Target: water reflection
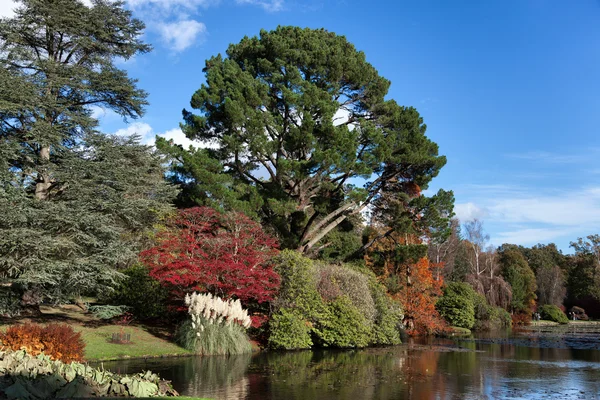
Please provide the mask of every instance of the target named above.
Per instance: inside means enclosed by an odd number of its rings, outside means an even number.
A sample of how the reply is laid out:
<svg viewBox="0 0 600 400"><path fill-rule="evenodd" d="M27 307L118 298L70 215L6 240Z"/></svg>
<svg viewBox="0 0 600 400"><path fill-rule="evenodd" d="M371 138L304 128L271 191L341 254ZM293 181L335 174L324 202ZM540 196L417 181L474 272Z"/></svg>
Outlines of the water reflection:
<svg viewBox="0 0 600 400"><path fill-rule="evenodd" d="M500 335L495 340L491 337L455 341L437 340L385 348L350 351L309 351L261 354L232 357L194 357L142 361L134 360L103 364L106 368L124 373L130 373L150 369L173 381L175 388L183 395L224 399L288 399L293 400L316 399L396 399L400 398L437 399L487 398L494 399L527 398L595 399L600 395L600 350L523 346L511 342L510 338Z"/></svg>

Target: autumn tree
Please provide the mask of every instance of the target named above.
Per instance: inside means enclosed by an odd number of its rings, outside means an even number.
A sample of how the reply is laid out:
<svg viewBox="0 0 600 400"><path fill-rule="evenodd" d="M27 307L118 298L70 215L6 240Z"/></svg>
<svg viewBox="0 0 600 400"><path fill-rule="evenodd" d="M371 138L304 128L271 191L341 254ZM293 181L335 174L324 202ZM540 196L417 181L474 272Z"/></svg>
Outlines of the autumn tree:
<svg viewBox="0 0 600 400"><path fill-rule="evenodd" d="M260 303L273 300L280 283L280 278L267 261L277 253L277 243L275 239L264 232L261 226L241 213L233 212L222 213L208 207L196 207L179 211L176 217L168 223L167 228L156 235L157 245L140 253L140 259L150 270L150 275L172 290L174 295L181 299L183 294L195 291L211 293L225 299L236 298L244 302Z"/></svg>
<svg viewBox="0 0 600 400"><path fill-rule="evenodd" d="M427 246L419 243L417 238L394 233L378 240L370 247L365 257L367 264L376 274L381 282L386 285L391 296L402 304L404 315L403 322L410 334L428 334L445 330L445 325L435 307L437 299L441 294L443 279L435 279L436 269L441 266L430 263L426 256Z"/></svg>
<svg viewBox="0 0 600 400"><path fill-rule="evenodd" d="M203 204L238 210L260 219L277 233L284 247L307 252L342 223L371 205L386 191L403 191L415 186L424 190L446 162L445 157L438 155L438 146L425 136L426 126L415 108L400 106L394 100L384 100L390 84L345 37L320 29L304 29L293 27L279 27L272 31L262 31L258 37L245 37L240 43L230 45L225 56L218 55L207 60L204 70L206 81L192 97L191 106L197 112L185 111L182 127L187 137L211 143L213 149L184 149L165 140L157 140L157 147L172 159L171 179L185 189L180 201L185 204ZM414 207L428 208L427 199L415 200Z"/></svg>

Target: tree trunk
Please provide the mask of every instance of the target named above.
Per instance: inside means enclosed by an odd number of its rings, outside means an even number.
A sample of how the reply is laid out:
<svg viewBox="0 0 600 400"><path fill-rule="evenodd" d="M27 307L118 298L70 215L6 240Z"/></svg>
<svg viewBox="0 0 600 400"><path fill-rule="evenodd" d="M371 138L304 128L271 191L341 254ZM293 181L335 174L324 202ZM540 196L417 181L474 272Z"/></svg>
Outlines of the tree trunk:
<svg viewBox="0 0 600 400"><path fill-rule="evenodd" d="M41 200L46 200L48 197L51 184L51 179L49 174L47 168L42 166L38 172L38 175L36 183L35 195L36 199ZM42 165L49 163L50 159L50 146L43 146L40 150L40 157Z"/></svg>

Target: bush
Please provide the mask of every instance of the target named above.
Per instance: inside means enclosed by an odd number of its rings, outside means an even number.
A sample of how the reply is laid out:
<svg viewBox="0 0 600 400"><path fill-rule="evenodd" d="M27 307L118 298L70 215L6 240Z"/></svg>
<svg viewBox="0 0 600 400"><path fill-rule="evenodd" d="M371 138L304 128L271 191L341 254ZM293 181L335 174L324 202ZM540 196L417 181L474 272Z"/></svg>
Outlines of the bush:
<svg viewBox="0 0 600 400"><path fill-rule="evenodd" d="M501 307L492 307L492 310L490 314L490 321L494 327L510 327L512 324L512 318L509 312Z"/></svg>
<svg viewBox="0 0 600 400"><path fill-rule="evenodd" d="M21 303L20 296L15 291L10 288L0 287L0 316L11 318L20 314L21 310Z"/></svg>
<svg viewBox="0 0 600 400"><path fill-rule="evenodd" d="M304 318L309 321L314 321L318 315L322 313L324 308L322 299L317 290L318 276L318 272L312 260L302 256L300 253L290 250L284 250L272 260L275 270L281 277L281 284L279 294L274 303L275 309L284 308L296 310Z"/></svg>
<svg viewBox="0 0 600 400"><path fill-rule="evenodd" d="M88 307L88 311L90 312L99 319L108 320L124 315L127 312L128 308L127 306L101 305L97 305Z"/></svg>
<svg viewBox="0 0 600 400"><path fill-rule="evenodd" d="M375 319L373 327L372 343L380 345L395 345L401 343L400 331L402 324L403 313L399 304L389 297L383 285L379 284L373 275L369 282L373 299L377 313Z"/></svg>
<svg viewBox="0 0 600 400"><path fill-rule="evenodd" d="M365 275L359 272L346 267L330 265L325 265L320 268L320 277L317 289L322 298L326 301L331 301L343 295L348 296L353 305L357 308L369 323L373 323L377 313L369 285L369 278Z"/></svg>
<svg viewBox="0 0 600 400"><path fill-rule="evenodd" d="M164 317L167 312L167 304L169 297L169 293L168 289L161 285L159 281L151 277L147 268L142 265L135 265L123 271L126 277L119 285L111 295L107 301L111 304L119 306L126 306L129 311L138 319L142 320L160 318Z"/></svg>
<svg viewBox="0 0 600 400"><path fill-rule="evenodd" d="M531 321L532 317L529 313L515 313L511 315L512 323L513 326L522 326L529 325Z"/></svg>
<svg viewBox="0 0 600 400"><path fill-rule="evenodd" d="M564 312L557 307L558 306L552 305L548 304L541 306L538 310L542 319L551 321L563 324L568 324L568 319Z"/></svg>
<svg viewBox="0 0 600 400"><path fill-rule="evenodd" d="M290 349L305 349L314 344L326 347L364 347L372 343L381 344L400 344L400 333L398 327L402 314L398 305L388 298L384 288L377 282L375 276L369 276L347 266L338 266L326 265L318 267L309 259L294 251L284 250L273 261L276 270L281 276L281 286L279 296L274 303L275 310L270 326L269 346L273 348Z"/></svg>
<svg viewBox="0 0 600 400"><path fill-rule="evenodd" d="M471 286L465 283L453 282L444 287L443 294L438 300L436 304L436 308L442 317L452 326L469 329L473 328L475 321L475 306L473 301L475 293Z"/></svg>
<svg viewBox="0 0 600 400"><path fill-rule="evenodd" d="M310 334L310 323L304 320L302 316L292 310L283 308L273 315L270 324L270 335L268 341L269 347L273 349L291 350L296 349L310 349L313 344Z"/></svg>
<svg viewBox="0 0 600 400"><path fill-rule="evenodd" d="M347 296L342 296L327 304L327 311L319 320L314 330L319 344L325 347L335 347L344 348L365 347L369 345L372 331L369 323Z"/></svg>
<svg viewBox="0 0 600 400"><path fill-rule="evenodd" d="M68 364L58 361L53 361L47 356L40 356L34 357L21 350L14 352L0 352L0 373L3 377L0 381L0 393L10 399L76 398L129 396L138 397L165 396L177 396L178 394L169 382L161 379L149 371L130 376L122 376L75 362Z"/></svg>
<svg viewBox="0 0 600 400"><path fill-rule="evenodd" d="M573 306L570 311L574 314L577 320L582 320L586 321L590 319L589 318L584 309L580 307L576 306Z"/></svg>
<svg viewBox="0 0 600 400"><path fill-rule="evenodd" d="M0 340L4 346L14 351L25 349L27 353L35 356L41 353L45 354L54 360L59 360L67 363L70 362L83 360L85 344L81 338L81 334L68 325L64 324L51 324L44 326L28 323L23 325L14 325L9 327L5 333L0 333Z"/></svg>

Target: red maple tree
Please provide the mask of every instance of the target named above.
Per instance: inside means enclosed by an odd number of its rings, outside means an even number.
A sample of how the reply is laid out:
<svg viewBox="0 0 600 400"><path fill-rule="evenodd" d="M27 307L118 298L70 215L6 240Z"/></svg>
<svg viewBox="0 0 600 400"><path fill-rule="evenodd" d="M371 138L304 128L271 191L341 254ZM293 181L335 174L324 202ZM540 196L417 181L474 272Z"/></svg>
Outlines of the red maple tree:
<svg viewBox="0 0 600 400"><path fill-rule="evenodd" d="M244 302L259 302L272 301L280 285L280 277L268 263L269 259L276 254L278 245L276 239L264 232L260 225L243 214L235 212L219 212L209 207L196 207L179 211L177 215L168 225L166 229L157 235L157 245L140 253L140 259L150 270L150 275L166 286L172 288L174 294L179 296L193 291L208 292L226 299L237 298Z"/></svg>

